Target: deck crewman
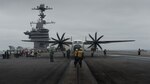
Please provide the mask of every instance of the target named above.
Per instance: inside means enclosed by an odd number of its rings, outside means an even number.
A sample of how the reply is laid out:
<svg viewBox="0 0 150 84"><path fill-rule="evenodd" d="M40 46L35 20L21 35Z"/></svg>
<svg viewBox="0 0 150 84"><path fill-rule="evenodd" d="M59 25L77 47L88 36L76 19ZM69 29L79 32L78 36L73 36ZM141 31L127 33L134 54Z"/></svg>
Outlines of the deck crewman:
<svg viewBox="0 0 150 84"><path fill-rule="evenodd" d="M77 48L74 52L74 62L75 68L78 61L78 50Z"/></svg>
<svg viewBox="0 0 150 84"><path fill-rule="evenodd" d="M54 62L54 57L53 59L54 51L53 49L50 49L50 53L49 51L50 55L50 62Z"/></svg>
<svg viewBox="0 0 150 84"><path fill-rule="evenodd" d="M108 55L107 54L107 52L105 48L104 50L103 53L104 51L104 56Z"/></svg>
<svg viewBox="0 0 150 84"><path fill-rule="evenodd" d="M79 60L78 61L80 65L81 68L82 66L82 61L84 57L83 49L81 47L78 52L78 58Z"/></svg>
<svg viewBox="0 0 150 84"><path fill-rule="evenodd" d="M138 55L141 55L141 49L139 47L138 51Z"/></svg>
<svg viewBox="0 0 150 84"><path fill-rule="evenodd" d="M67 57L69 60L70 56L70 50L69 48L66 52L67 53Z"/></svg>
<svg viewBox="0 0 150 84"><path fill-rule="evenodd" d="M75 59L75 60L74 62L75 68L78 62L81 68L82 66L82 62L84 55L82 48L78 49L80 50L76 49L74 53Z"/></svg>

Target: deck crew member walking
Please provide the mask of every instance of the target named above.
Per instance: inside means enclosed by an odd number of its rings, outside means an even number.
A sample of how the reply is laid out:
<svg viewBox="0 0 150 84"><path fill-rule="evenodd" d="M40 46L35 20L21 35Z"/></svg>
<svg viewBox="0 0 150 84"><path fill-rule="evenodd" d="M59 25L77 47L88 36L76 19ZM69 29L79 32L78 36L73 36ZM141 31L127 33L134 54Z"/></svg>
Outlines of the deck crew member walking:
<svg viewBox="0 0 150 84"><path fill-rule="evenodd" d="M78 49L80 50L76 50L74 54L75 54L75 63L74 61L75 68L78 62L81 68L82 66L82 62L84 55L82 48Z"/></svg>

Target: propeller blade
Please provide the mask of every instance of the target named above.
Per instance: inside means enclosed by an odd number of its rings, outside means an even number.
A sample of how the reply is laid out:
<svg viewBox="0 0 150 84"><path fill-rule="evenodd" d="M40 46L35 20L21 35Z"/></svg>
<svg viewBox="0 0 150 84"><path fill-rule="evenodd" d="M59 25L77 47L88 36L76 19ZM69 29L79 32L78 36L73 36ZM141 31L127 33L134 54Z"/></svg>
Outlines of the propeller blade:
<svg viewBox="0 0 150 84"><path fill-rule="evenodd" d="M87 48L91 48L94 44L92 44Z"/></svg>
<svg viewBox="0 0 150 84"><path fill-rule="evenodd" d="M89 33L89 37L94 41L94 39Z"/></svg>
<svg viewBox="0 0 150 84"><path fill-rule="evenodd" d="M56 49L58 50L60 46L59 44Z"/></svg>
<svg viewBox="0 0 150 84"><path fill-rule="evenodd" d="M97 32L95 32L95 41L97 38Z"/></svg>
<svg viewBox="0 0 150 84"><path fill-rule="evenodd" d="M100 44L97 44L100 49L102 50L102 46L101 48Z"/></svg>
<svg viewBox="0 0 150 84"><path fill-rule="evenodd" d="M53 39L51 40L58 41L58 40L54 38L50 38Z"/></svg>
<svg viewBox="0 0 150 84"><path fill-rule="evenodd" d="M53 46L57 44L58 43L54 43L50 46Z"/></svg>
<svg viewBox="0 0 150 84"><path fill-rule="evenodd" d="M101 36L96 40L98 41L105 35L101 35L103 36Z"/></svg>
<svg viewBox="0 0 150 84"><path fill-rule="evenodd" d="M69 46L69 44L65 43L63 44Z"/></svg>
<svg viewBox="0 0 150 84"><path fill-rule="evenodd" d="M61 38L62 41L63 39L65 34L64 32Z"/></svg>
<svg viewBox="0 0 150 84"><path fill-rule="evenodd" d="M58 44L57 48L60 49L64 46L62 44Z"/></svg>
<svg viewBox="0 0 150 84"><path fill-rule="evenodd" d="M61 40L58 34L57 32L58 41L59 40Z"/></svg>
<svg viewBox="0 0 150 84"><path fill-rule="evenodd" d="M64 45L60 45L60 47L61 51L62 51L64 47L62 46Z"/></svg>
<svg viewBox="0 0 150 84"><path fill-rule="evenodd" d="M63 42L69 40L71 38L67 38L63 40Z"/></svg>

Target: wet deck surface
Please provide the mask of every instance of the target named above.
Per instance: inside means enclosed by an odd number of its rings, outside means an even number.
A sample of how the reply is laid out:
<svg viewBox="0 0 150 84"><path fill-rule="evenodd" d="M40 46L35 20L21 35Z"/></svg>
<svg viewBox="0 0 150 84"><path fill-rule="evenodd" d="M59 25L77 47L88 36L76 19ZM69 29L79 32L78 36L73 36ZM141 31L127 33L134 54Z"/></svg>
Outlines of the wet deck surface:
<svg viewBox="0 0 150 84"><path fill-rule="evenodd" d="M0 60L0 84L57 84L63 74L63 73L68 66L69 62L69 60L67 59L61 58L53 60L56 62L51 63L50 64L49 59L45 58L38 58L40 59L32 58L18 58L16 59L10 59Z"/></svg>
<svg viewBox="0 0 150 84"><path fill-rule="evenodd" d="M54 60L55 61L50 63L49 58L43 57L45 58L24 58L26 57L7 59L0 59L0 84L149 84L150 82L149 77L150 79L150 57L131 56L125 55L112 55L103 57L105 56L86 57L83 61L83 67L81 68L75 68L73 63L74 63L73 59L69 60L69 59L57 56Z"/></svg>
<svg viewBox="0 0 150 84"><path fill-rule="evenodd" d="M99 84L97 82L88 68L87 64L83 61L83 67L81 68L78 64L76 68L74 65L74 61L72 60L69 65L68 68L64 74L64 75L60 82L58 83L61 84Z"/></svg>
<svg viewBox="0 0 150 84"><path fill-rule="evenodd" d="M86 62L94 76L99 84L149 84L150 82L149 78L150 76L150 59L149 57L145 57L129 56L108 56L106 57L102 57L88 58L87 57Z"/></svg>

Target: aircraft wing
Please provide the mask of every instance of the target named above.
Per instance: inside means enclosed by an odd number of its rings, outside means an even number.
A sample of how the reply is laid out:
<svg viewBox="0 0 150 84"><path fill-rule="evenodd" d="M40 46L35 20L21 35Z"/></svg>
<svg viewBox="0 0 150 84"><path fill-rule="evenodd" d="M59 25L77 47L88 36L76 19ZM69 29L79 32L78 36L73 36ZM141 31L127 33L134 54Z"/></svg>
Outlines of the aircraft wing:
<svg viewBox="0 0 150 84"><path fill-rule="evenodd" d="M28 42L48 42L49 44L49 41L45 40L23 40L21 41Z"/></svg>
<svg viewBox="0 0 150 84"><path fill-rule="evenodd" d="M64 42L71 45L72 44L71 40L70 42L68 42L70 41Z"/></svg>
<svg viewBox="0 0 150 84"><path fill-rule="evenodd" d="M94 42L92 41L86 41L82 44L92 44Z"/></svg>
<svg viewBox="0 0 150 84"><path fill-rule="evenodd" d="M23 40L21 41L28 42L43 42L52 43L56 43L56 41L52 41L40 40ZM67 41L64 43L68 44L72 44L72 42L71 41Z"/></svg>
<svg viewBox="0 0 150 84"><path fill-rule="evenodd" d="M99 44L103 44L112 43L125 42L132 42L136 40L114 40L112 41L98 41ZM94 42L92 41L88 41L84 42L84 44L92 44Z"/></svg>
<svg viewBox="0 0 150 84"><path fill-rule="evenodd" d="M24 42L34 42L31 40L21 40Z"/></svg>
<svg viewBox="0 0 150 84"><path fill-rule="evenodd" d="M113 41L99 41L98 43L102 44L111 43L124 42L132 42L136 40L115 40Z"/></svg>

